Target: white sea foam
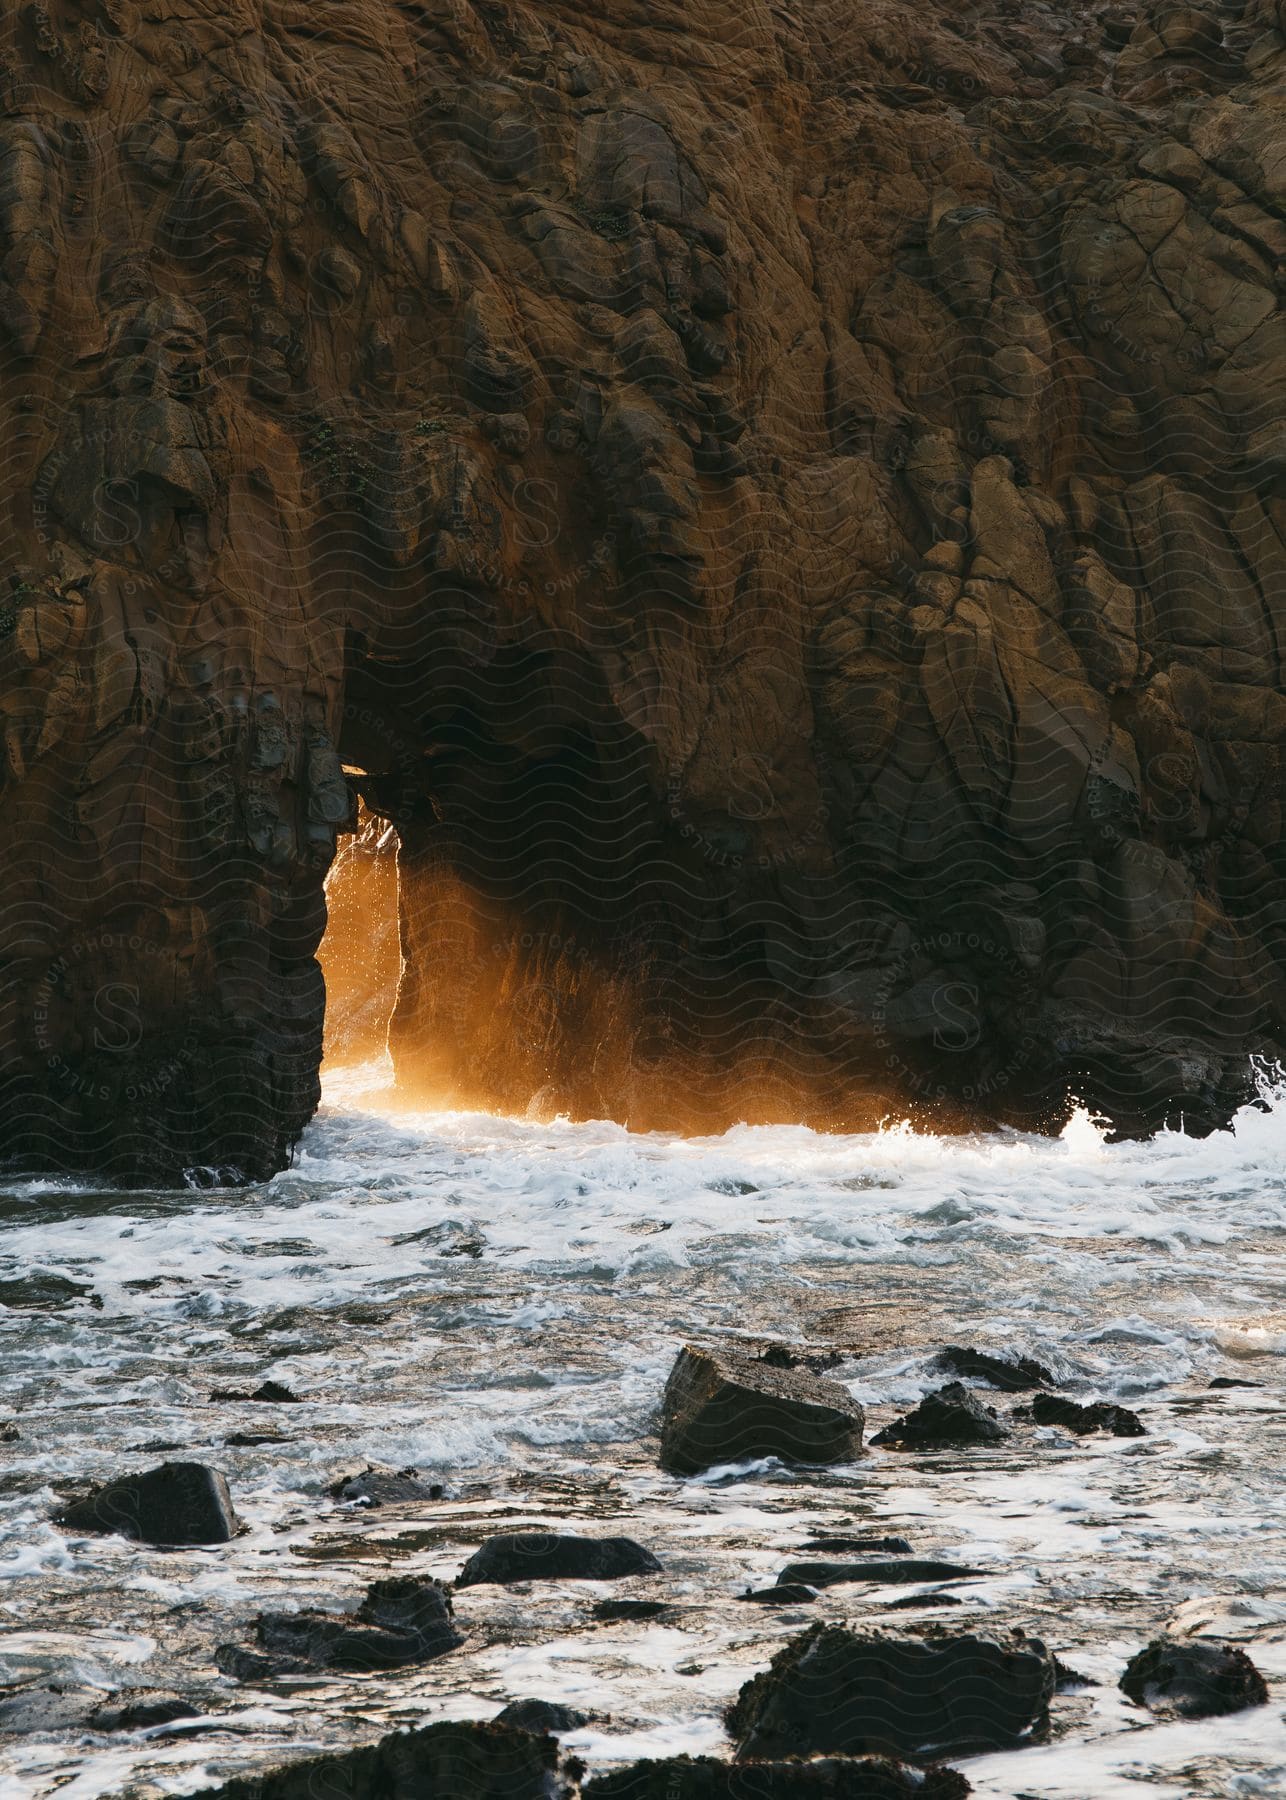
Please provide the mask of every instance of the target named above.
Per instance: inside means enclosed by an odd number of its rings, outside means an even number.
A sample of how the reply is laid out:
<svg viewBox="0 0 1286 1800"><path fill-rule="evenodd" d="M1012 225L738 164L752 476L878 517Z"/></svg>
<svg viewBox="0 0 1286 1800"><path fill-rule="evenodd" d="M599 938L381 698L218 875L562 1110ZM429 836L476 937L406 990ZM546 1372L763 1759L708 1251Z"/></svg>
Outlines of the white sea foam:
<svg viewBox="0 0 1286 1800"><path fill-rule="evenodd" d="M401 1109L379 1064L333 1076L292 1171L253 1191L125 1197L59 1180L9 1189L0 1234L0 1279L57 1278L78 1286L0 1313L5 1398L21 1434L6 1450L18 1485L0 1495L0 1593L19 1651L0 1650L9 1678L182 1682L266 1605L350 1605L381 1566L452 1575L486 1530L544 1523L627 1531L661 1552L672 1620L589 1627L586 1583L522 1593L470 1588L458 1601L471 1645L361 1709L369 1721L488 1716L507 1698L534 1692L609 1717L568 1741L593 1764L723 1747L720 1706L810 1616L1034 1625L1104 1688L1059 1704L1077 1714L1065 1740L970 1766L979 1794L1187 1793L1180 1771L1197 1755L1213 1757L1215 1792L1262 1794L1286 1759L1279 1706L1208 1728L1144 1725L1113 1686L1127 1655L1193 1603L1270 1664L1281 1627L1269 1590L1286 1574L1286 1513L1280 1476L1281 1362L1286 1338L1286 1102L1243 1111L1230 1132L1117 1144L1083 1111L1054 1139L1011 1133L940 1139L897 1125L859 1136L749 1125L698 1141L581 1123ZM824 1481L757 1462L677 1483L655 1468L654 1409L677 1346L690 1336L785 1338L836 1349L835 1375L884 1422L945 1379L935 1353L952 1340L1037 1354L1076 1398L1119 1398L1145 1412L1147 1437L1082 1439L1026 1425L998 1449L914 1459L879 1451ZM180 1452L225 1468L249 1532L229 1547L177 1557L108 1539L67 1538L50 1523L60 1481L97 1479ZM287 1692L253 1714L248 1738L80 1747L63 1738L8 1754L20 1794L86 1797L143 1777L177 1793L255 1754L301 1753L316 1723ZM905 1532L919 1552L977 1567L952 1614L886 1611L927 1586L833 1589L809 1612L741 1606L733 1596L772 1579L813 1532L857 1529ZM425 1540L398 1537L424 1518L356 1514L326 1496L328 1483L367 1462L417 1467L449 1488ZM213 1389L255 1386L268 1375L297 1389L305 1405L272 1409L209 1399ZM157 1644L139 1669L107 1654L122 1643ZM1264 1384L1210 1394L1216 1372ZM353 1727L340 1708L322 1738L342 1742ZM386 1565L343 1548L390 1545ZM232 1444L253 1425L283 1441ZM129 1622L104 1650L103 1617Z"/></svg>

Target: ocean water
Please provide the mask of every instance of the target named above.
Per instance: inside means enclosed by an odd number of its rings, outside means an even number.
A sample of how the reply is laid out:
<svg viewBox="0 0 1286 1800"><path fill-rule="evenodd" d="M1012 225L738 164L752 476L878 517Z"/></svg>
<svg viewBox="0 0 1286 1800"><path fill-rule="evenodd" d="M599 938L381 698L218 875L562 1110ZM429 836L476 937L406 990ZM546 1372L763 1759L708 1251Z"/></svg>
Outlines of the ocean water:
<svg viewBox="0 0 1286 1800"><path fill-rule="evenodd" d="M0 1197L0 1422L18 1433L0 1446L0 1685L58 1686L73 1696L147 1687L185 1692L201 1712L181 1725L110 1737L55 1718L0 1743L0 1792L16 1796L186 1793L213 1779L441 1717L490 1717L512 1697L557 1698L594 1716L564 1742L596 1769L643 1755L726 1752L722 1708L785 1639L816 1617L893 1628L939 1618L953 1627L1028 1627L1093 1683L1057 1699L1049 1742L958 1764L992 1800L1286 1795L1286 1096L1271 1090L1221 1135L1113 1145L1083 1112L1054 1140L1009 1133L943 1139L897 1127L855 1137L760 1126L697 1141L612 1126L399 1110L379 1062L335 1074L293 1169L256 1190L127 1194L53 1179L10 1186ZM934 1358L946 1342L1036 1354L1075 1398L1121 1400L1142 1415L1146 1438L1084 1438L1018 1421L1009 1442L984 1450L911 1454L884 1449L827 1473L753 1463L680 1482L657 1469L654 1413L668 1369L683 1342L768 1339L841 1353L832 1374L865 1403L871 1432L946 1379ZM394 1571L451 1577L490 1531L547 1524L634 1536L662 1558L661 1577L463 1590L456 1608L465 1646L415 1671L247 1686L218 1674L211 1656L266 1608L355 1606L367 1582ZM182 1454L222 1468L248 1530L228 1547L172 1552L62 1532L50 1520L66 1488ZM1164 1628L1243 1644L1271 1683L1270 1705L1220 1720L1164 1724L1126 1702L1114 1685L1130 1655ZM832 1588L807 1610L743 1605L815 1533L860 1529L901 1532L921 1555L964 1561L982 1574L950 1583ZM444 1487L442 1500L370 1511L337 1502L327 1487L368 1463L415 1468ZM272 1377L303 1397L294 1407L211 1401L211 1392ZM597 1621L592 1603L607 1596L665 1600L671 1610L649 1622ZM985 1394L1005 1414L1024 1397ZM1257 1385L1211 1390L1216 1375Z"/></svg>

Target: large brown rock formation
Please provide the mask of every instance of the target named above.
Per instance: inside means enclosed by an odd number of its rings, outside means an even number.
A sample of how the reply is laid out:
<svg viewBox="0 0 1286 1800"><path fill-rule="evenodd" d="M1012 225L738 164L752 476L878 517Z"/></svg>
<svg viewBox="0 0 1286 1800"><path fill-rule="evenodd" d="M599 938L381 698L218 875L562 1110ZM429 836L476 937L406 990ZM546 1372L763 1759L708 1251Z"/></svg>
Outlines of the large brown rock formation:
<svg viewBox="0 0 1286 1800"><path fill-rule="evenodd" d="M1286 7L913 0L31 0L0 25L0 306L6 590L0 600L4 769L0 1109L7 1154L145 1180L209 1166L257 1177L280 1166L317 1100L325 875L359 792L399 832L404 965L392 1037L403 1071L461 1097L686 1124L758 1112L858 1122L907 1105L929 1117L1048 1121L1078 1092L1131 1128L1223 1118L1245 1091L1247 1057L1282 1041L1285 352L1276 295L1286 238Z"/></svg>

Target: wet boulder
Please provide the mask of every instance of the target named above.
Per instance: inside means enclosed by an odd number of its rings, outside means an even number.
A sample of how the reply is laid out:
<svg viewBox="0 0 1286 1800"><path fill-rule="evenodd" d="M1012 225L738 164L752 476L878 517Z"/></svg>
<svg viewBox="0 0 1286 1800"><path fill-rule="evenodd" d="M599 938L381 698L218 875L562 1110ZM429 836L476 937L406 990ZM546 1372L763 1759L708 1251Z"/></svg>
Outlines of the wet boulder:
<svg viewBox="0 0 1286 1800"><path fill-rule="evenodd" d="M314 1611L262 1614L255 1623L257 1650L222 1644L215 1652L215 1664L224 1672L242 1680L260 1680L324 1669L360 1672L400 1668L435 1659L458 1647L464 1641L453 1625L451 1597L441 1584L427 1577L390 1578L371 1585L355 1615L337 1615Z"/></svg>
<svg viewBox="0 0 1286 1800"><path fill-rule="evenodd" d="M899 1418L870 1440L873 1445L912 1449L950 1448L992 1444L1005 1440L1009 1434L995 1412L961 1383L955 1381L931 1393L909 1414Z"/></svg>
<svg viewBox="0 0 1286 1800"><path fill-rule="evenodd" d="M154 1469L108 1482L63 1509L56 1522L69 1531L112 1533L163 1547L228 1543L240 1529L225 1478L215 1470L196 1462L168 1462Z"/></svg>
<svg viewBox="0 0 1286 1800"><path fill-rule="evenodd" d="M333 1800L425 1800L425 1796L451 1796L453 1800L572 1800L574 1790L558 1778L559 1747L554 1736L499 1725L449 1721L410 1731L392 1733L371 1744L344 1753L309 1757L269 1771L245 1775L200 1792L193 1800L317 1800L322 1794Z"/></svg>
<svg viewBox="0 0 1286 1800"><path fill-rule="evenodd" d="M837 1757L728 1764L709 1758L675 1758L645 1761L600 1775L582 1787L583 1800L752 1800L838 1800L966 1800L973 1790L967 1779L956 1771L940 1768L919 1772L885 1759Z"/></svg>
<svg viewBox="0 0 1286 1800"><path fill-rule="evenodd" d="M903 1583L946 1581L983 1575L982 1570L939 1560L910 1558L894 1560L871 1558L863 1561L801 1561L786 1565L777 1578L779 1585L805 1584L817 1588L860 1582L884 1585Z"/></svg>
<svg viewBox="0 0 1286 1800"><path fill-rule="evenodd" d="M343 1502L357 1504L372 1508L424 1500L437 1501L444 1496L443 1484L424 1480L417 1469L408 1467L398 1472L369 1464L363 1472L336 1480L326 1489L330 1496Z"/></svg>
<svg viewBox="0 0 1286 1800"><path fill-rule="evenodd" d="M1004 1391L1014 1392L1055 1386L1055 1378L1049 1370L1035 1359L1019 1355L996 1355L965 1346L953 1345L945 1348L937 1359L940 1366L964 1380L980 1380Z"/></svg>
<svg viewBox="0 0 1286 1800"><path fill-rule="evenodd" d="M589 1716L570 1707L541 1699L521 1699L509 1703L494 1717L493 1724L537 1733L557 1735L577 1730L589 1723Z"/></svg>
<svg viewBox="0 0 1286 1800"><path fill-rule="evenodd" d="M859 1633L840 1626L815 1625L787 1643L767 1668L744 1686L728 1714L728 1728L738 1747L738 1760L821 1754L893 1756L915 1761L970 1755L1019 1746L1045 1727L1056 1684L1055 1661L1042 1643L1019 1632L1005 1637L927 1630L919 1636Z"/></svg>
<svg viewBox="0 0 1286 1800"><path fill-rule="evenodd" d="M1267 1703L1267 1685L1247 1653L1236 1647L1204 1640L1183 1641L1156 1639L1132 1658L1120 1680L1120 1689L1132 1700L1158 1714L1189 1719L1228 1714Z"/></svg>
<svg viewBox="0 0 1286 1800"><path fill-rule="evenodd" d="M1032 1403L1032 1416L1037 1424L1060 1426L1080 1436L1101 1432L1120 1437L1138 1437L1146 1435L1146 1429L1136 1413L1119 1405L1104 1402L1082 1405L1059 1396L1042 1394L1035 1397Z"/></svg>
<svg viewBox="0 0 1286 1800"><path fill-rule="evenodd" d="M834 1464L861 1456L865 1412L842 1385L799 1368L786 1368L726 1350L708 1351L687 1347L680 1353L668 1380L662 1404L661 1463L669 1472L682 1475L698 1473L714 1465L772 1456L791 1463Z"/></svg>
<svg viewBox="0 0 1286 1800"><path fill-rule="evenodd" d="M506 1585L531 1580L613 1580L660 1572L661 1565L651 1552L625 1537L587 1538L569 1534L533 1531L500 1534L487 1540L467 1561L456 1583L457 1588L486 1583Z"/></svg>

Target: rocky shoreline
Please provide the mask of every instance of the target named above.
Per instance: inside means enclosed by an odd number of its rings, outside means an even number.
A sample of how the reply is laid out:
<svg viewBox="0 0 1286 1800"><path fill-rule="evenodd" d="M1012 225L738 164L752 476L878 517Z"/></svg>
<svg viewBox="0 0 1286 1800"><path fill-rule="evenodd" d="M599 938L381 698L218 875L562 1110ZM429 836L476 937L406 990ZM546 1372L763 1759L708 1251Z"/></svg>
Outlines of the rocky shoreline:
<svg viewBox="0 0 1286 1800"><path fill-rule="evenodd" d="M806 1618L824 1594L916 1584L909 1605L926 1613L962 1602L957 1589L985 1571L922 1556L908 1538L830 1531L799 1546L813 1560L785 1560L773 1588L747 1591L743 1599L780 1606L801 1625L743 1685L724 1715L733 1760L680 1754L591 1772L577 1746L558 1743L595 1721L552 1692L504 1706L492 1721L448 1720L394 1732L364 1746L296 1760L200 1792L224 1800L289 1800L322 1792L347 1800L409 1800L437 1791L464 1800L705 1800L815 1796L820 1800L954 1800L973 1792L965 1775L948 1765L968 1756L1041 1743L1059 1731L1058 1698L1093 1687L1016 1619L956 1630L928 1619L885 1628ZM253 1622L251 1643L211 1646L212 1661L225 1677L252 1690L305 1678L350 1681L451 1657L474 1630L463 1595L481 1586L512 1591L521 1606L538 1609L549 1583L626 1583L629 1598L596 1602L599 1619L647 1622L672 1609L649 1594L667 1571L651 1549L626 1536L521 1529L487 1536L449 1582L415 1574L374 1580L353 1612L264 1612ZM843 1385L813 1371L834 1356L784 1344L683 1348L660 1400L660 1461L734 1484L764 1458L818 1472L863 1457L864 1414ZM1055 1374L1032 1358L949 1345L936 1358L944 1374L966 1369L985 1394L950 1380L870 1439L895 1451L1004 1453L1002 1446L1047 1424L1072 1434L1146 1435L1144 1422L1121 1406L1078 1403L1055 1393ZM174 1462L124 1475L69 1500L56 1519L64 1533L104 1533L186 1554L231 1542L244 1530L223 1475L199 1462ZM1132 1705L1159 1718L1218 1717L1268 1702L1266 1682L1244 1650L1212 1639L1159 1636L1125 1660L1118 1687ZM35 1685L0 1691L0 1739L55 1728L94 1734L145 1733L152 1740L217 1724L230 1696L208 1693L205 1709L177 1692L122 1690L111 1699ZM370 1467L331 1486L353 1514L395 1513L400 1526L429 1525L445 1491L415 1471ZM287 1387L272 1381L220 1397L274 1409L304 1403ZM989 1404L1036 1388L1036 1403Z"/></svg>

